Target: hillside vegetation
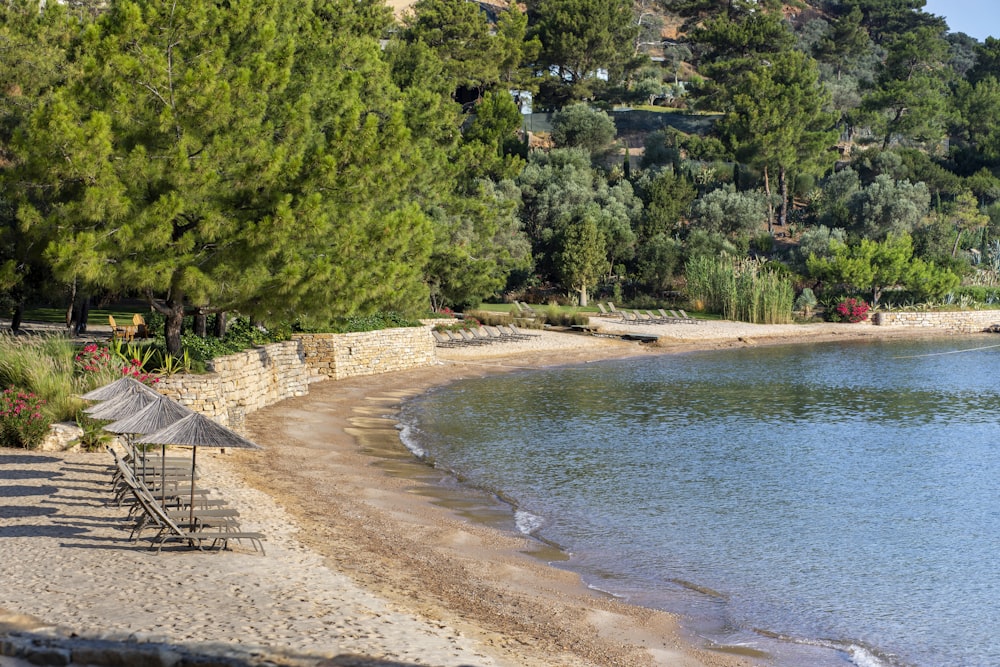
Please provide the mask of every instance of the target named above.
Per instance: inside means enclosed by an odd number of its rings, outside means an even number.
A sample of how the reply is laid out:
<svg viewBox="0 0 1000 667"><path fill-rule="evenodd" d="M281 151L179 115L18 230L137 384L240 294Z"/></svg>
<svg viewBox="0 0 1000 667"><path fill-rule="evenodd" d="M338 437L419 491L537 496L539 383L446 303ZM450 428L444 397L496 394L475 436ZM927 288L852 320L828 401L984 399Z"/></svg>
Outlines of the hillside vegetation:
<svg viewBox="0 0 1000 667"><path fill-rule="evenodd" d="M688 291L688 267L716 275L749 270L793 295L809 287L823 304L853 295L885 304L993 301L1000 267L1000 42L954 34L918 0L832 0L792 3L761 0L537 0L507 5L451 0L418 0L401 12L376 0L182 0L78 1L66 4L11 0L0 9L0 291L4 307L18 314L25 304L139 297L164 316L167 348L177 354L184 315L237 311L264 325L282 322L315 328L337 319L389 310L409 314L506 298L586 302L595 295L650 305L682 300L695 307L710 303ZM666 118L660 129L617 133L631 113L614 109L639 106L698 114L699 125ZM544 135L529 143L533 120L522 115L529 98L534 111L551 112Z"/></svg>

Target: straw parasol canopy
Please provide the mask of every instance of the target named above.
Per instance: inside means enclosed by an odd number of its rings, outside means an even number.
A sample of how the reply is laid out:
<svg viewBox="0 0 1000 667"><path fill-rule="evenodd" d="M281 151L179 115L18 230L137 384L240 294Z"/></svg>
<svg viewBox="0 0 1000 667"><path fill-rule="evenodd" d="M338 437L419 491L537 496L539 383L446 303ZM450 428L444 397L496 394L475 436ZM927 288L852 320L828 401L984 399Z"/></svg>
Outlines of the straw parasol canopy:
<svg viewBox="0 0 1000 667"><path fill-rule="evenodd" d="M160 398L160 394L137 382L137 383L124 389L114 398L105 400L97 405L84 409L84 412L92 418L104 420L119 420L133 415Z"/></svg>
<svg viewBox="0 0 1000 667"><path fill-rule="evenodd" d="M156 391L147 386L131 376L126 375L121 378L101 387L82 395L80 398L90 401L106 401L115 399L128 392L141 388L155 395L159 395Z"/></svg>
<svg viewBox="0 0 1000 667"><path fill-rule="evenodd" d="M157 431L193 413L191 410L164 396L157 394L153 401L134 414L104 426L104 430L118 434L145 434ZM166 456L165 445L161 445L161 476L164 502L166 490ZM138 453L133 451L133 467L138 467ZM142 455L142 468L145 472L146 457Z"/></svg>
<svg viewBox="0 0 1000 667"><path fill-rule="evenodd" d="M191 410L164 396L158 394L151 402L137 412L103 427L107 431L118 434L145 434L152 433L164 428L193 413Z"/></svg>
<svg viewBox="0 0 1000 667"><path fill-rule="evenodd" d="M180 445L192 447L191 476L191 496L189 506L191 510L191 523L193 527L196 453L199 447L262 449L260 446L199 413L193 412L185 417L157 431L143 436L136 441L141 444Z"/></svg>
<svg viewBox="0 0 1000 667"><path fill-rule="evenodd" d="M199 413L192 412L183 418L161 429L140 438L139 442L146 444L178 445L196 447L239 448L254 449L262 449L259 445L247 439L228 428Z"/></svg>

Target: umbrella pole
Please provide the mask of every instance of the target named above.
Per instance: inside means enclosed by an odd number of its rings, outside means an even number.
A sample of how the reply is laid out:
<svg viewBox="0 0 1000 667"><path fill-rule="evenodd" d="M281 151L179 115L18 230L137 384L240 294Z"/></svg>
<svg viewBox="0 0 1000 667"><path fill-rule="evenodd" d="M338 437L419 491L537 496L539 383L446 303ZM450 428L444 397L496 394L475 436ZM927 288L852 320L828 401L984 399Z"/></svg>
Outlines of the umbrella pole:
<svg viewBox="0 0 1000 667"><path fill-rule="evenodd" d="M166 495L166 485L165 462L166 458L165 453L166 444L161 444L161 506L166 509L165 497Z"/></svg>
<svg viewBox="0 0 1000 667"><path fill-rule="evenodd" d="M139 475L139 471L138 450L132 438L131 434L125 434L126 450L131 453L133 460L133 474L137 476Z"/></svg>
<svg viewBox="0 0 1000 667"><path fill-rule="evenodd" d="M141 470L143 478L145 477L146 466L145 451L143 450L141 445L137 445L132 434L128 434L127 437L131 445L132 452L134 457L141 457L142 461Z"/></svg>
<svg viewBox="0 0 1000 667"><path fill-rule="evenodd" d="M190 507L189 528L191 532L195 532L194 519L194 506L195 484L195 464L197 447L192 447L192 457L191 480L190 502L189 509Z"/></svg>

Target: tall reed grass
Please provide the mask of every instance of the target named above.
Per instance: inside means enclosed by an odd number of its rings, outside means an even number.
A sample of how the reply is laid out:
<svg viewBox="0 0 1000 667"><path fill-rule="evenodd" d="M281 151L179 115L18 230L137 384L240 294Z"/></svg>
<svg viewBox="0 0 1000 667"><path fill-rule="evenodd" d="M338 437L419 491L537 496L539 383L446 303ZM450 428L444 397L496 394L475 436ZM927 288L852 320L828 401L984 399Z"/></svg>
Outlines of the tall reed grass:
<svg viewBox="0 0 1000 667"><path fill-rule="evenodd" d="M62 335L15 336L4 334L0 336L0 387L12 387L33 392L45 400L44 412L54 421L72 420L77 417L84 404L77 396L121 377L122 365L113 363L95 371L82 374L76 372L74 360L78 351L71 340Z"/></svg>
<svg viewBox="0 0 1000 667"><path fill-rule="evenodd" d="M688 263L686 270L688 296L690 300L703 302L706 310L721 314L725 319L764 324L791 323L794 289L789 281L781 277L760 262L748 259L698 257Z"/></svg>

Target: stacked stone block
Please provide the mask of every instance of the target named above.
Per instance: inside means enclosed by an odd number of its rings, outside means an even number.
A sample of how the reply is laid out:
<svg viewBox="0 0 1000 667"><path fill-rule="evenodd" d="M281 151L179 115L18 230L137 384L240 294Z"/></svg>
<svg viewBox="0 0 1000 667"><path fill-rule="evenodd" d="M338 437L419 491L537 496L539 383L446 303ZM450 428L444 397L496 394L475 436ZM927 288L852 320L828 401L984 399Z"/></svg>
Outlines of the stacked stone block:
<svg viewBox="0 0 1000 667"><path fill-rule="evenodd" d="M244 428L246 415L287 398L305 395L311 382L398 371L433 364L436 360L435 348L428 327L407 327L368 332L341 334L301 334L288 341L266 345L214 360L210 373L203 375L176 375L162 380L158 387L161 392L188 407L236 430Z"/></svg>
<svg viewBox="0 0 1000 667"><path fill-rule="evenodd" d="M1000 323L1000 311L990 310L981 311L911 312L878 312L872 320L875 325L887 326L924 327L940 329L945 332L954 333L979 333L991 326Z"/></svg>

